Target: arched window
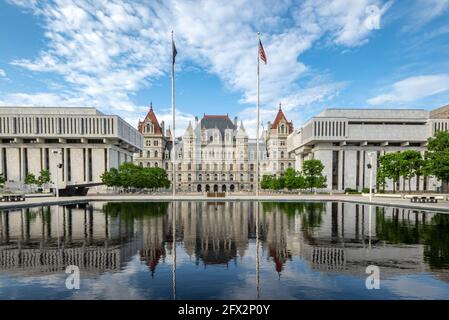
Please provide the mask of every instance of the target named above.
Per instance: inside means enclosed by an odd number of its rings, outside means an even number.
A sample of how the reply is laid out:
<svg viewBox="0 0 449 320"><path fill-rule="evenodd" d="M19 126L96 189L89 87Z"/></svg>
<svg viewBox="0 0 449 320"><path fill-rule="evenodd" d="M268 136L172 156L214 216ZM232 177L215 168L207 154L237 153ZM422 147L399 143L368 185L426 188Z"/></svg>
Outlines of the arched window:
<svg viewBox="0 0 449 320"><path fill-rule="evenodd" d="M285 158L284 157L284 151L281 151L281 159Z"/></svg>
<svg viewBox="0 0 449 320"><path fill-rule="evenodd" d="M151 152L149 151L147 151L147 156L148 158L151 157Z"/></svg>
<svg viewBox="0 0 449 320"><path fill-rule="evenodd" d="M155 151L154 153L154 157L157 158L158 156L158 151Z"/></svg>
<svg viewBox="0 0 449 320"><path fill-rule="evenodd" d="M156 161L154 166L157 168L158 166L158 161L157 163Z"/></svg>

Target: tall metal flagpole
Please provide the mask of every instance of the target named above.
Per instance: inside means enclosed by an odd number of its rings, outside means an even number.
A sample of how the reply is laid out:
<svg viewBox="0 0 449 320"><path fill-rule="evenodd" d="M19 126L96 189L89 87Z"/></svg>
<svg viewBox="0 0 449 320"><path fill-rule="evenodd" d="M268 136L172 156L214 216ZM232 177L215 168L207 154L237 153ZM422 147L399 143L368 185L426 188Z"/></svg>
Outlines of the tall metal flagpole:
<svg viewBox="0 0 449 320"><path fill-rule="evenodd" d="M172 180L173 198L175 197L176 191L176 174L175 161L176 155L175 134L175 107L174 86L174 75L175 53L175 47L174 43L173 30L172 31L172 67L171 71L172 81L172 126L173 124L172 133L172 173L173 175Z"/></svg>
<svg viewBox="0 0 449 320"><path fill-rule="evenodd" d="M258 32L258 41L257 48L258 46L257 59L257 119L256 140L256 197L260 196L259 195L259 156L260 158L259 151L259 125L260 127L259 120L259 99L260 81L259 76L260 54L259 49L260 43L260 32Z"/></svg>

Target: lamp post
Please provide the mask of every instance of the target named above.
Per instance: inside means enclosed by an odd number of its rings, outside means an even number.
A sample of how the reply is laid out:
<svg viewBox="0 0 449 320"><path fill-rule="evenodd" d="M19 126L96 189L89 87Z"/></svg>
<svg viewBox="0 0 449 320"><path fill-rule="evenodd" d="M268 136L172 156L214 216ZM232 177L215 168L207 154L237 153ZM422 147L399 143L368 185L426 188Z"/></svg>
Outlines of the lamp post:
<svg viewBox="0 0 449 320"><path fill-rule="evenodd" d="M58 200L59 198L59 185L58 187L59 181L59 170L62 166L62 164L60 162L59 158L57 158L56 173L55 191L55 195ZM61 150L53 149L52 152L55 155L60 155L62 154Z"/></svg>
<svg viewBox="0 0 449 320"><path fill-rule="evenodd" d="M374 152L369 152L368 155L370 159L370 163L367 166L370 171L370 175L369 190L369 201L372 202L372 198L373 180L373 162Z"/></svg>

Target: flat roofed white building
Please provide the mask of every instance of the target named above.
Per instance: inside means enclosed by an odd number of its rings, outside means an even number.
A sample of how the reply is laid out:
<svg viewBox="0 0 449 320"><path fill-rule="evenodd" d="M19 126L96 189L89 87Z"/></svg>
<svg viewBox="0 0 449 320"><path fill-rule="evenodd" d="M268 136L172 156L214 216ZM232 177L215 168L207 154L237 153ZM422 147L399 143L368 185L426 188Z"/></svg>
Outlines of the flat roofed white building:
<svg viewBox="0 0 449 320"><path fill-rule="evenodd" d="M287 150L295 154L296 169L301 170L305 159L318 159L322 161L327 182L328 189L341 190L348 188L360 190L364 188L369 188L369 170L367 166L370 162L370 153L373 158L373 186L375 181L379 157L387 153L411 149L418 150L424 154L428 138L434 135L436 131L449 129L449 105L432 111L417 109L326 109L317 116L310 119L298 130L292 133L287 140ZM432 177L418 177L412 179L412 190L435 190L442 184ZM396 190L408 190L408 182L400 180ZM393 187L391 181L387 181L386 190L391 190Z"/></svg>
<svg viewBox="0 0 449 320"><path fill-rule="evenodd" d="M125 162L131 162L133 153L140 151L143 146L143 137L139 132L118 116L114 115L105 115L94 108L10 107L0 107L0 172L4 174L7 181L7 186L18 188L22 186L27 173L39 174L41 170L50 170L53 182L55 182L57 164L63 164L58 173L58 185L62 190L68 186L93 185L101 183L101 173Z"/></svg>

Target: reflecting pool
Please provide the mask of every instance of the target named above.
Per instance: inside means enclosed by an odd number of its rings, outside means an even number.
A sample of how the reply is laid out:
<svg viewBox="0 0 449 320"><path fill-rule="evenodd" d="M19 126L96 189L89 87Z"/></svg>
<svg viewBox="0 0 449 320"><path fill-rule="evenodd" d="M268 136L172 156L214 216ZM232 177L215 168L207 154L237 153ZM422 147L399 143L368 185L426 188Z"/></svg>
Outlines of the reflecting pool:
<svg viewBox="0 0 449 320"><path fill-rule="evenodd" d="M28 208L0 212L0 299L449 299L449 215L401 208L368 206L359 204L332 202L273 203L267 202L186 202L96 202L74 205ZM67 266L79 267L79 290L73 288L75 273L65 273ZM376 286L375 274L366 273L368 265L378 267L380 289L368 289Z"/></svg>

